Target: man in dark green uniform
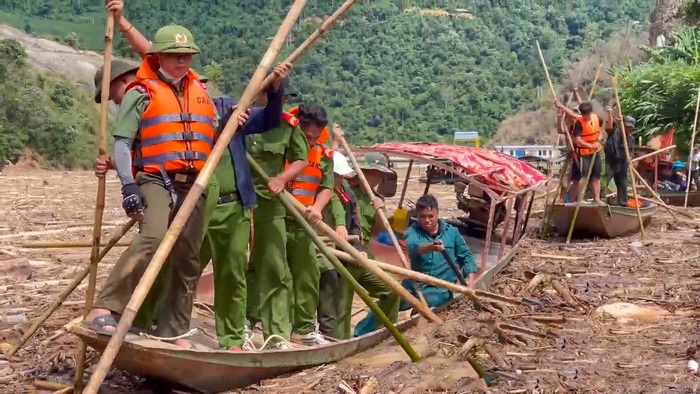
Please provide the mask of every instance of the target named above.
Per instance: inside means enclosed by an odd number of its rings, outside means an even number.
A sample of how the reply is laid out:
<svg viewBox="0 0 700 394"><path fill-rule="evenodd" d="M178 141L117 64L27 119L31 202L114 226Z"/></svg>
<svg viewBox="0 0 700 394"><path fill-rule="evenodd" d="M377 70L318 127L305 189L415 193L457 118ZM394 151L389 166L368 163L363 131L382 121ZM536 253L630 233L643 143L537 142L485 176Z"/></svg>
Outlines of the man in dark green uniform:
<svg viewBox="0 0 700 394"><path fill-rule="evenodd" d="M285 112L281 125L276 129L263 134L246 136L247 151L271 178L267 183L254 172L253 178L257 200L257 204L254 210L253 229L254 236L247 275L247 288L248 292L247 315L252 324L261 322L265 338L276 336L284 340L271 339L270 344L274 349L290 349L287 343L290 339L292 328L290 317L290 301L292 297L292 278L287 262L287 245L286 210L277 196L283 191L287 183L294 179L307 165L309 146L296 118ZM285 90L288 94L283 97L283 102L295 94ZM265 105L264 100L258 100L255 105Z"/></svg>
<svg viewBox="0 0 700 394"><path fill-rule="evenodd" d="M355 197L347 194L343 187L346 177L351 177L354 173L345 156L335 150L333 156L334 168L334 191L331 201L323 212L324 222L333 228L341 238L346 239L352 229L354 235L360 235L359 217ZM316 256L320 272L319 301L317 313L319 330L325 337L339 338L337 330L339 309L338 296L341 286L341 278L339 273L326 257L319 251ZM346 209L347 204L353 204L354 208L350 207ZM332 242L328 246L334 249L335 245Z"/></svg>
<svg viewBox="0 0 700 394"><path fill-rule="evenodd" d="M347 267L355 279L369 292L372 297L378 298L378 306L393 323L398 318L399 304L400 300L397 294L381 280L359 266L352 264ZM362 243L368 247L374 227L381 224L376 220L377 210L384 208L384 202L380 197L376 197L373 201L361 186L359 180L355 179L350 182L351 188L358 200L362 238ZM366 155L361 169L370 186L374 189L382 182L385 177L393 172L388 166L387 160L382 154L371 153ZM350 284L344 283L340 298L340 307L338 330L341 339L348 339L351 335L351 324L352 304L354 292ZM379 323L375 315L371 312L355 327L354 336L361 336L379 328Z"/></svg>

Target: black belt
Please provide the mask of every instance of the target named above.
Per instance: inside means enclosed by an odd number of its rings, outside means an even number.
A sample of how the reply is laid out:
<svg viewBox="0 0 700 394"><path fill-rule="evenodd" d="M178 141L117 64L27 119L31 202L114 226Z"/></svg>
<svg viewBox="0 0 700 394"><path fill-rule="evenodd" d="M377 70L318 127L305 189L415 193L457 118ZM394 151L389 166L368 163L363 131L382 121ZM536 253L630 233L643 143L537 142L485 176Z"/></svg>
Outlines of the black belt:
<svg viewBox="0 0 700 394"><path fill-rule="evenodd" d="M224 195L219 197L217 201L217 205L225 204L228 203L241 200L240 199L238 193L235 192L230 194Z"/></svg>

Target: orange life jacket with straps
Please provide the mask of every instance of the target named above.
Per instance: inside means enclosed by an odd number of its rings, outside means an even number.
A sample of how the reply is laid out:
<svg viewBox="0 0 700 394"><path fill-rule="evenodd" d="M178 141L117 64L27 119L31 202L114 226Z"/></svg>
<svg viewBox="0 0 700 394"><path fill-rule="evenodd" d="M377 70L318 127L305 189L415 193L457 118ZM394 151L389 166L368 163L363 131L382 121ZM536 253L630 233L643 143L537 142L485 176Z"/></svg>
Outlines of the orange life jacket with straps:
<svg viewBox="0 0 700 394"><path fill-rule="evenodd" d="M194 72L190 70L184 78L184 89L183 98L179 98L177 94L169 84L159 78L156 72L158 68L157 58L148 55L137 72L137 79L127 86L127 91L133 88L149 95L149 103L141 117L138 139L134 147L139 153L133 163L134 169L149 173L166 175L167 172L199 172L203 167L212 150L215 136L215 110L206 90Z"/></svg>
<svg viewBox="0 0 700 394"><path fill-rule="evenodd" d="M321 168L321 161L324 156L331 158L333 157L333 151L322 144L328 139L329 135L326 127L324 127L325 134L323 131L317 141L311 145L307 158L308 164L306 168L293 180L287 184L287 190L301 203L305 206L309 206L314 204L316 195L322 181L323 174ZM286 120L285 116L292 117L296 120L296 126L299 122L295 116L298 112L298 106L290 110L288 114L283 114L283 118ZM286 161L285 169L289 167L290 163Z"/></svg>
<svg viewBox="0 0 700 394"><path fill-rule="evenodd" d="M600 128L600 121L596 114L591 114L590 122L585 120L583 117L579 117L577 121L582 125L582 131L581 140L589 144L594 144L599 142L601 129ZM590 155L594 154L597 150L586 147L578 147L579 154L583 156Z"/></svg>

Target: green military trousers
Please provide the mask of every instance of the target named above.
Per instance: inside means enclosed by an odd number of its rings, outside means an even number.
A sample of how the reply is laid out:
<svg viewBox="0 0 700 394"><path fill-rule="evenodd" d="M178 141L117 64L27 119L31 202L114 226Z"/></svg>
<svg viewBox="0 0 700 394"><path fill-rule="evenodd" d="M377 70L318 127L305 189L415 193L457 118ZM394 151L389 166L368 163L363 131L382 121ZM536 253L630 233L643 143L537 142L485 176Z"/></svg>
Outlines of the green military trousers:
<svg viewBox="0 0 700 394"><path fill-rule="evenodd" d="M319 290L319 299L317 311L319 330L325 337L338 338L337 328L339 308L339 297L341 286L341 278L340 274L326 257L319 251L316 257L320 271ZM335 245L327 245L332 249Z"/></svg>
<svg viewBox="0 0 700 394"><path fill-rule="evenodd" d="M307 334L315 330L317 321L316 315L319 299L319 288L320 272L316 257L316 249L311 239L294 219L288 217L286 221L287 233L287 260L292 277L293 295L294 301L292 315L292 323L293 331L299 334Z"/></svg>
<svg viewBox="0 0 700 394"><path fill-rule="evenodd" d="M204 267L211 258L213 268L214 282L214 304L217 338L221 347L242 346L245 339L244 332L245 324L247 289L245 276L247 264L247 251L250 238L250 216L249 211L245 210L240 200L235 200L230 202L217 204L210 213L208 225L200 253L200 261Z"/></svg>
<svg viewBox="0 0 700 394"><path fill-rule="evenodd" d="M160 176L143 173L138 173L136 179L146 204L139 232L132 239L132 244L121 256L112 270L95 303L95 307L106 309L118 314L122 313L165 234L172 219L180 208L193 183L173 182L175 201ZM199 255L204 223L205 192L198 200L193 210L164 265L165 269L161 277L164 291L161 302L168 308L160 308L157 312L158 329L155 334L162 337L173 337L185 334L188 330L195 291L200 272ZM149 323L153 318L143 320ZM152 301L158 299L151 296Z"/></svg>
<svg viewBox="0 0 700 394"><path fill-rule="evenodd" d="M370 296L378 299L377 305L384 313L390 321L395 322L398 317L400 300L398 295L384 282L360 266L353 264L347 264L346 267L351 274L365 290L366 289ZM348 339L352 337L351 322L352 310L354 291L351 285L346 281L341 279L341 285L337 333L340 339ZM354 331L354 336L360 336L372 331L378 329L380 324L370 311L367 317L359 323Z"/></svg>
<svg viewBox="0 0 700 394"><path fill-rule="evenodd" d="M292 329L291 320L292 284L292 278L287 261L287 248L288 236L285 218L286 210L278 198L269 199L258 195L258 202L254 212L254 218L253 222L254 236L247 275L248 289L248 303L247 314L251 322L261 321L265 338L275 334L289 341Z"/></svg>

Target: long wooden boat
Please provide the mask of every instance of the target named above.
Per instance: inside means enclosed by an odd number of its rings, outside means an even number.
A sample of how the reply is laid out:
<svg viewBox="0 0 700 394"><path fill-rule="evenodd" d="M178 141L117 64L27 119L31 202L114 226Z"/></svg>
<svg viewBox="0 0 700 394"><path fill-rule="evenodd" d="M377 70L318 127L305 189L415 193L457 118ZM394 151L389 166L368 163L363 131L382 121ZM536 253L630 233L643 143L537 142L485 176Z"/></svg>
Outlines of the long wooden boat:
<svg viewBox="0 0 700 394"><path fill-rule="evenodd" d="M389 338L389 332L384 328L362 336L317 347L307 347L291 350L248 352L232 352L219 349L214 339L198 333L191 339L197 344L196 349L185 349L172 345L132 334L128 334L115 360L115 365L129 372L206 393L216 393L243 387L274 377L307 368L335 362L364 351ZM511 260L518 248L519 243L508 249L499 261L499 244L493 243L488 254L488 266L478 280L478 286L484 286ZM99 352L103 352L110 338L79 325L71 331ZM198 324L201 329L214 333L212 318L195 312L192 325ZM397 328L403 332L416 325L421 318L419 314L398 323ZM477 249L484 241L466 238L477 259L485 251ZM388 250L378 250L383 255L389 254ZM447 306L435 308L436 314Z"/></svg>
<svg viewBox="0 0 700 394"><path fill-rule="evenodd" d="M619 236L638 232L640 230L638 217L635 208L615 206L601 206L583 203L580 207L574 227L573 234L580 237L594 236L610 238L614 238ZM554 204L551 217L552 222L560 234L566 234L572 221L576 205L574 202L564 204ZM646 207L640 207L643 225L647 225L658 210L658 206L653 205Z"/></svg>
<svg viewBox="0 0 700 394"><path fill-rule="evenodd" d="M667 205L680 206L685 206L685 192L660 191L659 195L664 203L665 202ZM688 192L688 200L687 207L700 207L700 190L697 190Z"/></svg>
<svg viewBox="0 0 700 394"><path fill-rule="evenodd" d="M212 313L195 309L191 325L200 329L190 338L195 344L194 349L185 349L146 337L128 334L115 359L115 365L134 374L155 379L170 385L179 386L205 393L215 393L248 386L262 380L324 364L333 363L369 349L390 337L390 333L384 328L353 339L332 342L324 346L295 348L290 350L268 350L255 352L232 352L219 349L216 339ZM475 185L489 194L491 205L505 204L510 207L502 227L495 223L493 209L487 220L489 231L476 234L470 225L463 225L465 239L473 254L481 272L476 285L483 287L510 261L517 251L526 228L536 190L546 182L546 177L526 164L505 155L483 149L437 144L380 144L362 149L425 162L431 165L454 173L464 182ZM78 325L71 331L99 352L103 352L109 341L110 337ZM370 245L376 259L388 263L401 265L398 253L394 249L373 240ZM213 282L211 276L206 276L199 282L197 299L206 304L212 302ZM395 324L400 331L405 331L416 325L422 317L416 314ZM434 309L435 313L444 310L449 304ZM254 340L256 347L261 348L262 342ZM473 238L477 234L482 238Z"/></svg>

